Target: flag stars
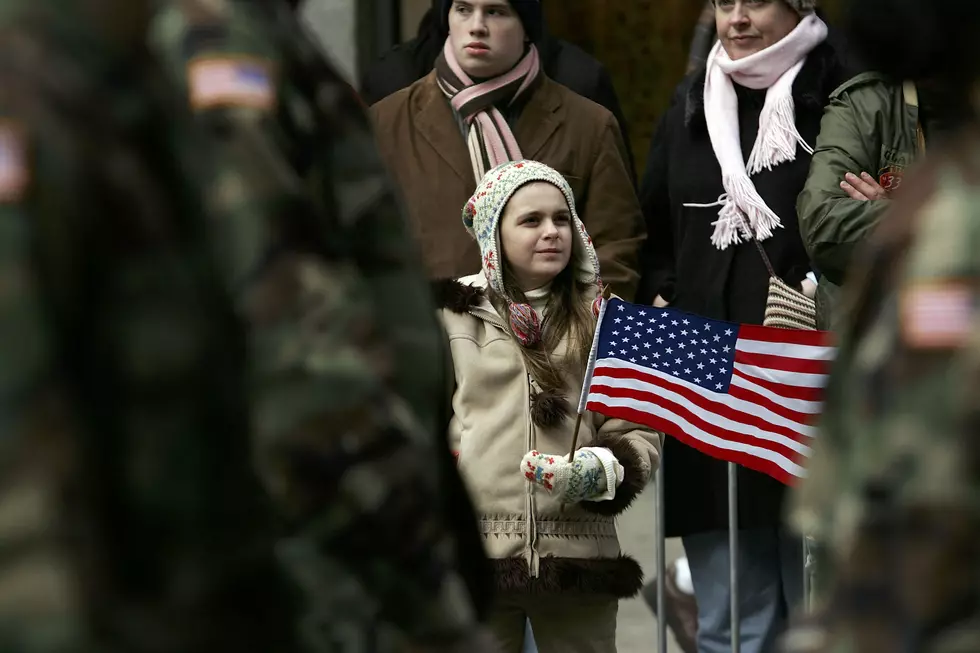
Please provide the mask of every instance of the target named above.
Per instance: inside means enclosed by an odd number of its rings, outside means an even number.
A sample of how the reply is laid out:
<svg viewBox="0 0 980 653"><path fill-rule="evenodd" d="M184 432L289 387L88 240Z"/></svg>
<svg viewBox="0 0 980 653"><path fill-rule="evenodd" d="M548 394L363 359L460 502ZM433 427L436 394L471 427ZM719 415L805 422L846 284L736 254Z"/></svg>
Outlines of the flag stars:
<svg viewBox="0 0 980 653"><path fill-rule="evenodd" d="M658 337L656 340L656 343L659 344L663 344L663 339Z"/></svg>
<svg viewBox="0 0 980 653"><path fill-rule="evenodd" d="M681 333L681 335L685 337L688 335L688 331L686 330L682 330Z"/></svg>
<svg viewBox="0 0 980 653"><path fill-rule="evenodd" d="M682 364L682 360L681 358L677 358L675 362L677 365L681 365Z"/></svg>
<svg viewBox="0 0 980 653"><path fill-rule="evenodd" d="M702 382L700 378L696 378L695 381L698 385L701 385Z"/></svg>
<svg viewBox="0 0 980 653"><path fill-rule="evenodd" d="M710 358L710 363L714 365L715 364L717 364L717 359L712 358L711 360Z"/></svg>
<svg viewBox="0 0 980 653"><path fill-rule="evenodd" d="M632 358L631 357L630 362L635 364L637 361L637 359L636 358Z"/></svg>
<svg viewBox="0 0 980 653"><path fill-rule="evenodd" d="M684 321L683 319L683 324L686 326L690 324L690 323L686 318Z"/></svg>
<svg viewBox="0 0 980 653"><path fill-rule="evenodd" d="M676 334L672 332L669 335L669 336L671 339L675 339L676 338Z"/></svg>
<svg viewBox="0 0 980 653"><path fill-rule="evenodd" d="M673 326L677 326L680 324L675 320L671 322Z"/></svg>
<svg viewBox="0 0 980 653"><path fill-rule="evenodd" d="M688 358L690 359L694 359L695 358L695 354L692 352L688 354Z"/></svg>
<svg viewBox="0 0 980 653"><path fill-rule="evenodd" d="M731 336L733 335L733 331L730 329L729 329L725 331L725 335L730 337Z"/></svg>
<svg viewBox="0 0 980 653"><path fill-rule="evenodd" d="M709 381L713 380L714 376L714 375L709 373L709 374L706 375L706 379Z"/></svg>
<svg viewBox="0 0 980 653"><path fill-rule="evenodd" d="M651 348L652 345L648 342L645 342L644 345L645 348L647 349Z"/></svg>
<svg viewBox="0 0 980 653"><path fill-rule="evenodd" d="M716 384L716 390L720 390L725 386L721 383Z"/></svg>
<svg viewBox="0 0 980 653"><path fill-rule="evenodd" d="M684 373L689 375L692 373L690 368L686 368L684 371Z"/></svg>
<svg viewBox="0 0 980 653"><path fill-rule="evenodd" d="M707 355L707 351L706 349L702 349L701 352L702 355Z"/></svg>
<svg viewBox="0 0 980 653"><path fill-rule="evenodd" d="M633 345L633 347L632 347L634 351L638 351L639 350L639 346L637 345Z"/></svg>
<svg viewBox="0 0 980 653"><path fill-rule="evenodd" d="M718 335L715 335L713 338L714 342L719 342L721 339L722 338Z"/></svg>
<svg viewBox="0 0 980 653"><path fill-rule="evenodd" d="M620 324L622 321L622 319L617 317L614 321L616 324Z"/></svg>
<svg viewBox="0 0 980 653"><path fill-rule="evenodd" d="M727 353L731 351L731 349L730 347L726 345L723 349L724 352Z"/></svg>
<svg viewBox="0 0 980 653"><path fill-rule="evenodd" d="M662 323L657 326L662 330L666 329L666 325Z"/></svg>
<svg viewBox="0 0 980 653"><path fill-rule="evenodd" d="M678 345L680 349L685 349L686 347L687 346L683 343L679 343L679 345Z"/></svg>
<svg viewBox="0 0 980 653"><path fill-rule="evenodd" d="M667 354L671 354L673 353L673 349L671 348L667 348L666 351Z"/></svg>
<svg viewBox="0 0 980 653"><path fill-rule="evenodd" d="M621 304L618 306L618 310L621 312L625 310L625 306Z"/></svg>
<svg viewBox="0 0 980 653"><path fill-rule="evenodd" d="M703 370L705 367L706 366L702 363L698 363L697 367L699 370Z"/></svg>

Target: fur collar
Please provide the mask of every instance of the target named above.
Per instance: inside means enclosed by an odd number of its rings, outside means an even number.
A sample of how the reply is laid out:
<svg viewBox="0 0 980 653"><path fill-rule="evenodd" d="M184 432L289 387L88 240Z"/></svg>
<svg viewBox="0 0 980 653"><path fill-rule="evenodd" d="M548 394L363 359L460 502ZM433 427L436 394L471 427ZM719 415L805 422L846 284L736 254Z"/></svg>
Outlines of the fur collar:
<svg viewBox="0 0 980 653"><path fill-rule="evenodd" d="M437 308L449 310L454 313L463 314L470 312L470 310L478 307L482 304L485 297L484 288L476 285L472 285L456 279L443 279L432 282L432 291Z"/></svg>
<svg viewBox="0 0 980 653"><path fill-rule="evenodd" d="M822 112L830 94L839 84L843 75L842 67L832 46L825 41L812 50L794 83L793 90L793 98L797 110ZM704 108L704 87L706 75L706 69L703 65L699 70L691 75L686 95L684 122L686 128L696 128L706 131Z"/></svg>

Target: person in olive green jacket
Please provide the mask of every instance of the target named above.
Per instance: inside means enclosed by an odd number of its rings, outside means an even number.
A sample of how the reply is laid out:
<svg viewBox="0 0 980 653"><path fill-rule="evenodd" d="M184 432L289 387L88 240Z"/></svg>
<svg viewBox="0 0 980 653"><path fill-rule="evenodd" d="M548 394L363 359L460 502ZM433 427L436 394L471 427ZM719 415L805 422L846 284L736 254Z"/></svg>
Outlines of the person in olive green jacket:
<svg viewBox="0 0 980 653"><path fill-rule="evenodd" d="M868 72L856 76L835 90L825 111L808 178L797 204L801 234L813 265L821 274L816 297L818 328L831 329L838 317L834 313L838 293L857 246L864 241L888 207L888 195L900 187L906 170L924 149L924 138L920 123L916 85L896 83L880 73Z"/></svg>

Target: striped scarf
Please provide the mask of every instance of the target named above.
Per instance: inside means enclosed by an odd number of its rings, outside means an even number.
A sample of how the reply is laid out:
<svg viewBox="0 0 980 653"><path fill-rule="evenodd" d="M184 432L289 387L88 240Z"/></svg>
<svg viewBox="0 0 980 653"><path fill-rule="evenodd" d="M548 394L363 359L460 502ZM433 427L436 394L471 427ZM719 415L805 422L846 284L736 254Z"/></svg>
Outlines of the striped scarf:
<svg viewBox="0 0 980 653"><path fill-rule="evenodd" d="M449 100L454 110L462 119L468 129L466 138L475 179L479 184L488 170L508 161L521 160L523 156L515 137L503 114L494 106L501 103L511 106L518 100L532 92L540 78L541 68L537 49L532 45L527 53L513 69L499 76L476 84L461 68L447 38L443 51L436 60L435 65L439 87Z"/></svg>

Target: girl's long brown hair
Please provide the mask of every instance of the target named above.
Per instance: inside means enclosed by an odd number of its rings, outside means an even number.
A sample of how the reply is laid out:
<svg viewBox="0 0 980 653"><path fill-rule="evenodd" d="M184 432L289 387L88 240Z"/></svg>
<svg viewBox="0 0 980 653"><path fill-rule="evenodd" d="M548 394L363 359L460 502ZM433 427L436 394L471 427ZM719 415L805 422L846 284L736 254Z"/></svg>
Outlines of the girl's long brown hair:
<svg viewBox="0 0 980 653"><path fill-rule="evenodd" d="M517 344L529 373L544 391L559 395L563 393L566 383L564 375L570 374L577 378L583 377L588 360L596 324L592 309L594 286L576 280L574 257L553 281L550 296L545 310L542 337L537 345L530 347L522 346L511 331L511 336ZM514 278L505 259L503 269L503 276L505 289L511 301L518 303L528 303L525 294L514 282ZM510 333L510 315L508 299L490 290L490 299L503 318ZM568 346L560 352L558 350L564 340Z"/></svg>

